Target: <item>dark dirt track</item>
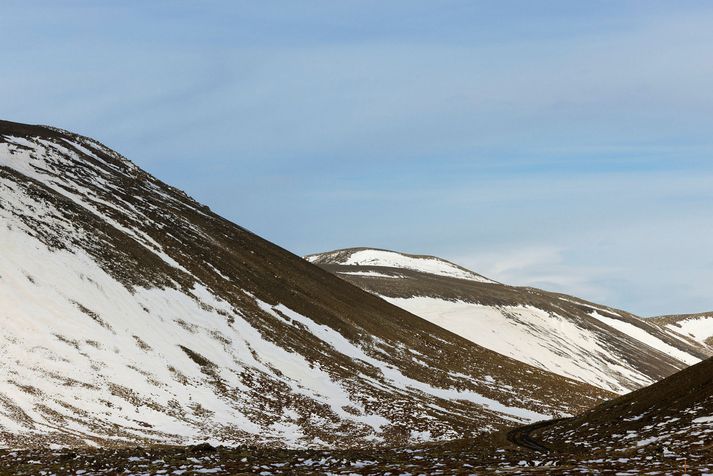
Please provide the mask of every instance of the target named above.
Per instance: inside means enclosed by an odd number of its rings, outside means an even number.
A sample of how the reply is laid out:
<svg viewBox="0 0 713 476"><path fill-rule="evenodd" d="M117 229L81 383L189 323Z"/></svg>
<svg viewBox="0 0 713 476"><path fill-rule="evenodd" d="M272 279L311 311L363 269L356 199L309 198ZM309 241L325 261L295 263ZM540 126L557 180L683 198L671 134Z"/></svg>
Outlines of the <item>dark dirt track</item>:
<svg viewBox="0 0 713 476"><path fill-rule="evenodd" d="M536 430L544 428L568 419L560 419L556 420L552 420L539 422L529 425L511 430L507 434L507 440L516 445L522 447L541 453L549 453L551 449L543 445L531 437L531 433Z"/></svg>

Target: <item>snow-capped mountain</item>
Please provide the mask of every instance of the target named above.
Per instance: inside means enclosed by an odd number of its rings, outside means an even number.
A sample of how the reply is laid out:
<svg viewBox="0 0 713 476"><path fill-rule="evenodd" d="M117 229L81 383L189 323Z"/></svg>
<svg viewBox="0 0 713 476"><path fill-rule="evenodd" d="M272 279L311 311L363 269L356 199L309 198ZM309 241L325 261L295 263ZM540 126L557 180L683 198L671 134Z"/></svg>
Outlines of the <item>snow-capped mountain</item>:
<svg viewBox="0 0 713 476"><path fill-rule="evenodd" d="M531 288L513 287L501 284L437 257L411 255L379 249L353 248L306 256L306 259L389 302L489 349L537 367L618 393L624 393L653 383L710 355L712 349L690 337L665 331L655 324L626 312L573 297Z"/></svg>
<svg viewBox="0 0 713 476"><path fill-rule="evenodd" d="M318 447L405 443L457 438L564 413L575 414L611 395L606 391L547 372L495 353L389 304L224 219L177 190L152 177L115 152L94 140L54 128L0 122L0 446L24 446L36 444L134 444L139 441L181 444L200 441ZM481 279L456 267L445 271L479 284Z"/></svg>
<svg viewBox="0 0 713 476"><path fill-rule="evenodd" d="M713 346L713 312L690 314L663 316L651 318L650 321L660 326L667 332L679 338L693 339L709 346Z"/></svg>

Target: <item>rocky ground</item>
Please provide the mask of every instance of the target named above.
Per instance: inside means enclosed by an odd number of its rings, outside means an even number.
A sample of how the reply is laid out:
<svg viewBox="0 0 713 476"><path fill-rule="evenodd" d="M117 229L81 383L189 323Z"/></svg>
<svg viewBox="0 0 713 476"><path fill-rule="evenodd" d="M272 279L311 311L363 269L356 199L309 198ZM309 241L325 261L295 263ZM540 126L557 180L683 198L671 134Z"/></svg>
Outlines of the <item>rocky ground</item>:
<svg viewBox="0 0 713 476"><path fill-rule="evenodd" d="M471 440L464 440L444 445L395 449L374 449L339 451L307 450L289 450L249 447L228 448L205 445L189 447L142 447L118 449L39 449L18 451L0 450L0 474L48 475L147 474L188 475L197 474L253 474L266 475L289 474L354 474L358 475L381 474L401 475L474 474L684 474L707 474L713 471L713 455L708 449L681 457L650 449L626 454L604 450L597 452L577 453L539 452L509 443L501 433L494 436Z"/></svg>

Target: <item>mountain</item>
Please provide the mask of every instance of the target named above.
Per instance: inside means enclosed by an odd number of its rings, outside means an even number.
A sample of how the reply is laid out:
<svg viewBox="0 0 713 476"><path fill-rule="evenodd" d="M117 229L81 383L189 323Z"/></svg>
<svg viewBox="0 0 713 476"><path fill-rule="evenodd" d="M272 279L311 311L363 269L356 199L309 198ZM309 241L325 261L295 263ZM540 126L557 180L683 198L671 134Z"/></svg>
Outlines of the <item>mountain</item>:
<svg viewBox="0 0 713 476"><path fill-rule="evenodd" d="M709 346L713 347L713 312L706 313L675 315L663 316L651 318L650 321L660 326L667 332L678 338L693 339Z"/></svg>
<svg viewBox="0 0 713 476"><path fill-rule="evenodd" d="M589 460L598 461L606 458L631 467L636 465L651 471L662 465L662 460L677 462L678 474L684 474L683 466L697 467L696 474L708 474L713 455L713 446L710 439L713 434L713 359L708 359L653 385L603 404L575 418L552 422L530 432L528 437L559 453L584 454Z"/></svg>
<svg viewBox="0 0 713 476"><path fill-rule="evenodd" d="M309 448L404 444L465 437L555 415L578 413L610 396L609 392L544 371L486 349L373 296L211 212L179 190L165 184L95 140L55 128L0 121L0 446L94 445L183 444L200 441Z"/></svg>
<svg viewBox="0 0 713 476"><path fill-rule="evenodd" d="M623 393L651 384L711 355L711 348L689 337L667 331L654 323L623 311L562 294L526 287L515 287L498 283L455 264L433 256L413 255L379 249L351 248L306 256L307 260L381 298L486 348L534 366L614 392Z"/></svg>
<svg viewBox="0 0 713 476"><path fill-rule="evenodd" d="M425 255L412 255L384 250L364 248L353 248L311 255L304 258L309 262L320 265L334 265L334 264L359 267L374 267L402 269L436 276L440 276L477 282L495 284L496 282L460 266L437 257ZM338 275L347 275L373 277L394 277L398 275L381 274L377 271L369 270L363 271L358 269L354 271L337 271Z"/></svg>

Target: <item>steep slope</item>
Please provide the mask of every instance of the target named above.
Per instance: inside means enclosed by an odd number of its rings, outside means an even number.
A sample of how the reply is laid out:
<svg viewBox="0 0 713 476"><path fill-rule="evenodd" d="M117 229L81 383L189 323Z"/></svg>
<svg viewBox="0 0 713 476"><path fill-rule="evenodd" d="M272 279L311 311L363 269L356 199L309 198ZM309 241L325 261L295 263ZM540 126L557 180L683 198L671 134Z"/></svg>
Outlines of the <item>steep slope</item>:
<svg viewBox="0 0 713 476"><path fill-rule="evenodd" d="M649 470L654 469L652 463L662 457L672 459L688 459L689 466L696 460L710 463L713 457L713 365L713 359L708 359L653 385L601 405L577 417L553 423L531 433L531 437L557 451L586 453L597 459L602 454L624 459L625 464L632 460L648 461Z"/></svg>
<svg viewBox="0 0 713 476"><path fill-rule="evenodd" d="M523 364L483 348L378 299L216 215L181 192L160 182L96 141L58 129L0 121L0 445L23 446L51 443L125 445L140 441L181 444L199 440L312 447L405 443L467 436L561 413L576 413L606 398L609 393Z"/></svg>
<svg viewBox="0 0 713 476"><path fill-rule="evenodd" d="M362 248L353 248L306 256L307 260L366 290L402 308L489 349L546 370L612 391L622 393L653 383L710 355L710 349L696 341L666 332L658 326L625 312L564 295L531 288L513 287L497 283L454 264L435 257L407 255L391 251ZM452 269L458 272L443 272Z"/></svg>
<svg viewBox="0 0 713 476"><path fill-rule="evenodd" d="M706 313L676 315L663 316L647 319L663 328L666 332L671 333L674 337L694 340L709 346L713 346L713 311Z"/></svg>

